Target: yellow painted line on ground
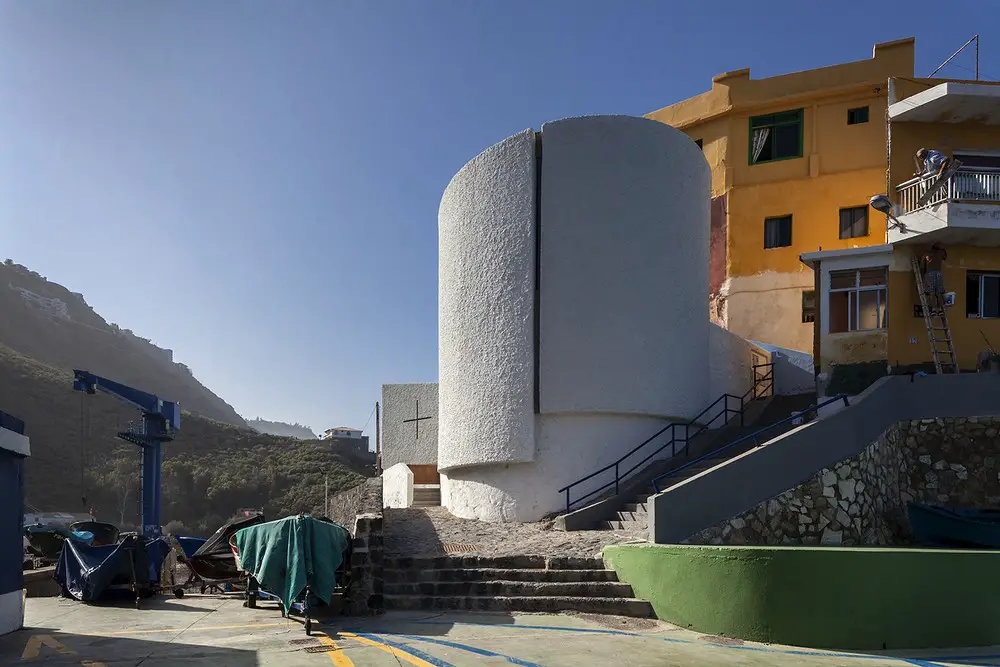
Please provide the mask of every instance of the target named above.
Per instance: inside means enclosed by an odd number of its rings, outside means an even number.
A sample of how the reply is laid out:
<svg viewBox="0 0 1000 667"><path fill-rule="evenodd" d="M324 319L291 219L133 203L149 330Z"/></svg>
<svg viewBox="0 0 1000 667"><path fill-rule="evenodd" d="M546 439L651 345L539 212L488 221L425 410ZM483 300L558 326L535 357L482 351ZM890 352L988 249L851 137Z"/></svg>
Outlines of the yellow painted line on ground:
<svg viewBox="0 0 1000 667"><path fill-rule="evenodd" d="M75 652L57 641L51 635L32 635L28 640L23 651L20 659L23 660L38 658L41 649L43 645L48 647L64 655L75 655Z"/></svg>
<svg viewBox="0 0 1000 667"><path fill-rule="evenodd" d="M335 649L327 653L332 663L337 667L354 667L354 664L348 656L344 653L342 648L333 640L329 636L318 636L320 642Z"/></svg>
<svg viewBox="0 0 1000 667"><path fill-rule="evenodd" d="M110 636L140 634L165 633L178 632L189 632L203 630L247 629L248 628L280 627L288 625L288 623L259 623L255 624L220 626L196 626L184 628L153 629L147 630L132 630L108 632L86 633L78 633L87 636Z"/></svg>
<svg viewBox="0 0 1000 667"><path fill-rule="evenodd" d="M339 632L341 636L353 639L363 644L369 645L389 653L395 657L402 659L418 667L436 667L422 659L407 653L401 650L364 637L359 636L349 632Z"/></svg>

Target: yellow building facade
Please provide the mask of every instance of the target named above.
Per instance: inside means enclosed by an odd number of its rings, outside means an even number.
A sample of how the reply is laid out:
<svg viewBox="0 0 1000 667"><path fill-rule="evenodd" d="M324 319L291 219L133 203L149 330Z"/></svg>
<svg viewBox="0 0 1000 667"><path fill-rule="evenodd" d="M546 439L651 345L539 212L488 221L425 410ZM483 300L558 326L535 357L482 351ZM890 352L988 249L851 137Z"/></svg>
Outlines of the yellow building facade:
<svg viewBox="0 0 1000 667"><path fill-rule="evenodd" d="M946 308L949 330L959 371L977 371L993 350L1000 350L1000 85L991 82L893 77L887 82L888 104L885 120L887 145L885 185L871 194L886 193L894 204L883 243L863 248L803 252L802 263L813 270L818 304L813 348L820 394L857 393L880 375L921 370L934 372L932 348L922 309L912 259L921 257L936 241L948 250L942 273L950 305ZM919 148L937 149L963 165L925 202L919 200L934 179L915 176L914 155Z"/></svg>
<svg viewBox="0 0 1000 667"><path fill-rule="evenodd" d="M752 79L748 68L716 76L709 91L647 115L682 130L701 145L712 172L710 317L714 322L747 339L808 352L814 351L814 323L818 313L814 272L799 260L801 254L824 250L859 248L886 243L885 216L873 215L867 205L871 195L886 190L888 82L892 77L913 79L914 39L877 44L871 59L763 79Z"/></svg>

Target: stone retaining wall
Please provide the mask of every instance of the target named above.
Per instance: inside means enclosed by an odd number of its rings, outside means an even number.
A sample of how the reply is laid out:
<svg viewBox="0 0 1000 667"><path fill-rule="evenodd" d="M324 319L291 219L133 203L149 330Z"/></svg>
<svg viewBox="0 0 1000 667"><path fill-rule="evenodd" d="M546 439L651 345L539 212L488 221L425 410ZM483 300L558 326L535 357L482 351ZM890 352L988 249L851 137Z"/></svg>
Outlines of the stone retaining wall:
<svg viewBox="0 0 1000 667"><path fill-rule="evenodd" d="M351 582L344 600L344 613L350 615L366 615L380 613L384 610L383 589L383 540L382 481L381 477L367 479L362 483L330 499L329 518L351 531L353 536L351 567Z"/></svg>
<svg viewBox="0 0 1000 667"><path fill-rule="evenodd" d="M901 422L891 427L877 440L855 457L821 470L804 482L731 519L695 534L682 542L686 544L827 545L833 546L909 544L911 538L905 505L911 501L950 506L1000 507L1000 475L996 463L1000 456L999 417L973 417L952 419L929 419Z"/></svg>

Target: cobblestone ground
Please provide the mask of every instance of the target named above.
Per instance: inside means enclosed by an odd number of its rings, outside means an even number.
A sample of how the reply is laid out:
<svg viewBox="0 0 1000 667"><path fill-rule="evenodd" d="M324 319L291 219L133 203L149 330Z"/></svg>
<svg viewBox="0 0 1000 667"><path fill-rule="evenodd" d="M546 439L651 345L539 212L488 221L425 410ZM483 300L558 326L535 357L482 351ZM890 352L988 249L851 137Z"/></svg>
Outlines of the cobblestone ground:
<svg viewBox="0 0 1000 667"><path fill-rule="evenodd" d="M644 541L643 534L609 530L595 531L568 531L553 530L551 521L535 523L491 523L454 517L443 507L384 509L384 554L391 556L426 557L449 555L495 556L500 555L524 555L598 557L605 545Z"/></svg>

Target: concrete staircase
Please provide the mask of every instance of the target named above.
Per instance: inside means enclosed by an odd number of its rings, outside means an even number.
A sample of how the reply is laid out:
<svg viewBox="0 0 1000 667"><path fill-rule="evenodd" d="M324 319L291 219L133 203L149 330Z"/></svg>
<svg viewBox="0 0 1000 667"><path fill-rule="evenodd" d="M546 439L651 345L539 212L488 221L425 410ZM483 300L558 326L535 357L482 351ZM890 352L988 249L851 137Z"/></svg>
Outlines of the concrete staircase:
<svg viewBox="0 0 1000 667"><path fill-rule="evenodd" d="M619 582L615 571L606 569L600 558L547 557L539 556L447 557L433 558L387 558L384 567L384 594L387 608L401 610L437 610L549 612L570 611L646 618L654 614L648 601L636 599L630 586Z"/></svg>
<svg viewBox="0 0 1000 667"><path fill-rule="evenodd" d="M413 489L413 502L412 507L420 507L441 506L441 494L440 485L436 484L414 484Z"/></svg>
<svg viewBox="0 0 1000 667"><path fill-rule="evenodd" d="M594 522L590 528L621 530L645 535L648 530L648 498L656 492L652 484L652 478L686 465L699 457L765 428L815 404L815 397L812 393L789 396L773 396L768 398L743 426L734 424L717 432L705 432L692 440L688 456L662 462L656 462L636 477L643 478L646 483L623 498L619 507L609 519ZM710 469L752 448L755 443L748 442L685 469L675 476L661 481L661 491ZM790 422L767 431L763 440L772 439L795 427Z"/></svg>

